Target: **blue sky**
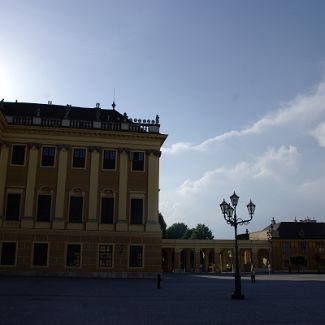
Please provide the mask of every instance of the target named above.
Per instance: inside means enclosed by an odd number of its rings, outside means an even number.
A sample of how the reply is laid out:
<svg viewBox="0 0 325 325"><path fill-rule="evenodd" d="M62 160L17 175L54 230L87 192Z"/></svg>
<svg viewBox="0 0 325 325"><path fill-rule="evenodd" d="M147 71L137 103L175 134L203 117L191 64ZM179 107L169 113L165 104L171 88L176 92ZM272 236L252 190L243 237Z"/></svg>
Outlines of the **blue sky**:
<svg viewBox="0 0 325 325"><path fill-rule="evenodd" d="M247 217L246 206L250 198L256 203L256 214L248 229L252 231L266 227L273 216L277 221L291 221L309 216L325 223L325 202L324 198L325 172L325 1L267 1L263 0L225 1L158 0L154 1L8 1L0 0L1 7L0 18L0 97L8 101L14 100L45 103L50 99L56 104L93 107L97 101L104 107L109 108L115 95L118 110L134 118L154 118L156 114L160 114L161 132L170 134L163 148L160 179L160 209L169 225L175 222L184 222L193 228L198 222L207 224L217 238L233 238L233 230L223 221L218 204L235 190L240 197L238 213Z"/></svg>

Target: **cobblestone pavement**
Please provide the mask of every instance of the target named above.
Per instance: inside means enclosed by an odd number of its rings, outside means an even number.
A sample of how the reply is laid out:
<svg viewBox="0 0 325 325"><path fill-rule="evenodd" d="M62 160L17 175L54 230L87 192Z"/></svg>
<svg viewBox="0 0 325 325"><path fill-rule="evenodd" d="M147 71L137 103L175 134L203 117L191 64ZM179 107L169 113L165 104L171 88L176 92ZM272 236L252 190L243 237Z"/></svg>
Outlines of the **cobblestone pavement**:
<svg viewBox="0 0 325 325"><path fill-rule="evenodd" d="M120 324L154 324L263 324L325 324L325 275L294 274L256 275L256 283L251 283L248 277L242 276L242 290L245 295L245 300L235 300L229 299L234 287L234 281L232 277L228 276L177 274L168 274L163 276L161 284L161 289L157 289L156 280L132 279L44 278L12 277L0 277L0 324L39 324L46 325L57 324L61 325L68 324Z"/></svg>

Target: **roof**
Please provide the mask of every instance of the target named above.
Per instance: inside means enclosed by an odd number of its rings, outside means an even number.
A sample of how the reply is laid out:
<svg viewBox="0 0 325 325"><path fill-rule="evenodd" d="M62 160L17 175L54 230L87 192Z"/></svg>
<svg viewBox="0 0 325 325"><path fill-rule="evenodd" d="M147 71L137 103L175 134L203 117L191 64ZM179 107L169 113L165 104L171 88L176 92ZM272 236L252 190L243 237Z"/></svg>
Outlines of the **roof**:
<svg viewBox="0 0 325 325"><path fill-rule="evenodd" d="M117 111L112 109L102 109L92 108L76 107L68 105L67 106L48 104L31 103L17 102L3 102L3 105L0 105L0 109L4 115L17 116L28 116L32 117L35 116L49 118L64 119L64 118L94 121L98 120L107 122L109 120L113 122L119 121L123 119L123 115ZM99 112L99 119L97 119L97 112Z"/></svg>
<svg viewBox="0 0 325 325"><path fill-rule="evenodd" d="M263 230L269 230L272 228L272 239L325 239L325 223L309 222L282 222L276 223L271 228L271 225Z"/></svg>
<svg viewBox="0 0 325 325"><path fill-rule="evenodd" d="M126 113L122 114L114 109L116 103L113 103L113 109L103 109L96 105L95 108L78 107L69 105L65 106L59 105L55 105L50 102L48 104L17 102L6 102L2 101L0 104L0 110L9 124L42 125L60 127L89 128L96 128L110 130L140 132L159 133L159 118L157 115L155 120L139 119L130 119ZM75 121L82 121L84 123L75 123ZM67 121L74 121L73 123L66 122ZM120 124L124 124L121 128Z"/></svg>

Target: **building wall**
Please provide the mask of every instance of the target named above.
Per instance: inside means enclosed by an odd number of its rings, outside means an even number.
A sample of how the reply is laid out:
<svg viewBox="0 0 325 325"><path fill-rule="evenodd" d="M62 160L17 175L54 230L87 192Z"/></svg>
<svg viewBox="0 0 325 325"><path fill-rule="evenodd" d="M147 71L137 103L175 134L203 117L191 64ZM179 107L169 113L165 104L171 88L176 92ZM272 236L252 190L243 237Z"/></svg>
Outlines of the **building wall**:
<svg viewBox="0 0 325 325"><path fill-rule="evenodd" d="M324 269L324 265L320 266L317 262L317 256L325 260L325 239L283 239L281 240L271 240L272 258L272 263L274 270L283 271L291 271L295 272L298 271L298 265L292 264L292 258L299 256L304 256L307 265L299 265L299 271L319 271L320 267Z"/></svg>
<svg viewBox="0 0 325 325"><path fill-rule="evenodd" d="M97 272L102 275L110 275L135 273L144 274L161 271L161 234L158 217L159 166L160 148L166 136L158 134L123 132L107 132L98 130L62 129L43 127L8 125L0 124L1 131L0 172L0 245L12 242L16 243L16 258L15 265L0 265L0 272L10 271L58 273L65 272L83 272L92 273ZM5 220L7 193L11 191L21 192L20 218L16 221ZM69 223L69 195L74 192L82 195L84 199L82 223ZM38 193L51 193L52 200L50 222L36 221ZM114 197L114 218L112 224L102 224L100 218L102 194ZM81 247L81 260L80 267L66 267L67 243L79 243ZM33 266L34 243L48 243L48 262L46 266L38 267ZM143 219L141 224L130 224L130 210L131 198L143 198ZM107 268L98 266L99 247L100 243L112 244L113 265ZM24 166L10 166L12 144L26 144L26 157ZM73 147L86 148L86 165L84 169L71 169ZM42 146L52 146L56 147L55 163L53 167L42 167L40 163L41 159ZM115 170L102 170L102 153L104 149L116 150L117 156ZM131 245L142 246L142 265L137 267L129 267L130 249ZM134 151L145 152L145 171L132 171L131 158Z"/></svg>

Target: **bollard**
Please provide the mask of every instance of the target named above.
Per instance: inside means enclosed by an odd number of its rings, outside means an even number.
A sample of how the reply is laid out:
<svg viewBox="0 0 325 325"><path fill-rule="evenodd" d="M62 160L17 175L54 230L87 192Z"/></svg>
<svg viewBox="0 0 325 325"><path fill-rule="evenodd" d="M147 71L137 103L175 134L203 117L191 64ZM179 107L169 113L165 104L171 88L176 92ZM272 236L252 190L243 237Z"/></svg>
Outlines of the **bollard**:
<svg viewBox="0 0 325 325"><path fill-rule="evenodd" d="M159 273L157 276L157 289L160 289L161 276Z"/></svg>

